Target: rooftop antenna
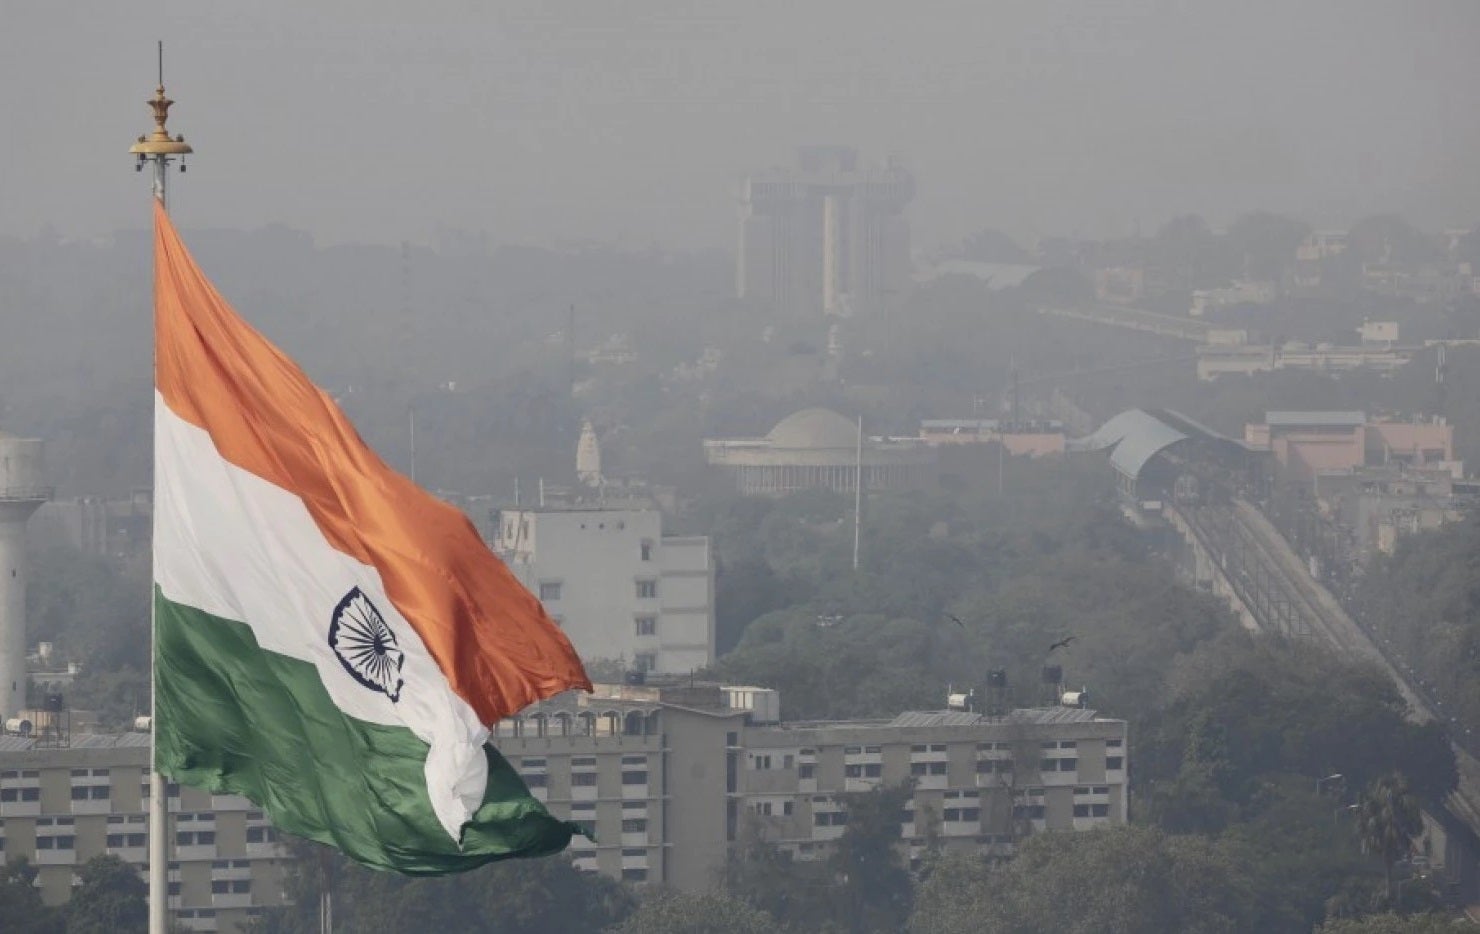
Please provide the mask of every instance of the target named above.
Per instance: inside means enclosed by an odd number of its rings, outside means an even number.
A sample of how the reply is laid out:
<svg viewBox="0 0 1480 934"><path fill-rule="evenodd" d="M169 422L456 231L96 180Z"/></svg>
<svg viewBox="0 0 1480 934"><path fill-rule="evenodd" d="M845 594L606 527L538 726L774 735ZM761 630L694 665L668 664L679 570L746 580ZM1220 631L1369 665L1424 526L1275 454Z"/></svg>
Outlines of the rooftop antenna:
<svg viewBox="0 0 1480 934"><path fill-rule="evenodd" d="M152 166L152 192L162 208L167 208L167 182L169 165L178 160L181 173L186 169L185 156L194 152L181 134L171 137L167 129L168 112L173 103L166 95L163 79L163 42L157 42L157 86L154 97L147 102L153 113L155 129L147 135L140 135L128 151L135 156L135 169L141 173L147 163ZM152 934L165 934L168 927L168 801L165 777L156 767L150 771L149 785L148 826L148 931ZM155 680L150 678L150 727L151 749L157 748L158 723ZM151 654L157 639L157 627L151 600Z"/></svg>

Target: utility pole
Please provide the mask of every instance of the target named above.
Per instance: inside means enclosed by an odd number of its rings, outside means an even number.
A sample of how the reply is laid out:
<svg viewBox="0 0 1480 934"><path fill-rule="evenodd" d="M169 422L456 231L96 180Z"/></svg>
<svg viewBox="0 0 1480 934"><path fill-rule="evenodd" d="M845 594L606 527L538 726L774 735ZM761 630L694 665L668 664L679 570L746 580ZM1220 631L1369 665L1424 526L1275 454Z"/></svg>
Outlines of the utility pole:
<svg viewBox="0 0 1480 934"><path fill-rule="evenodd" d="M148 833L148 934L168 934L168 808L167 783L158 768L157 750L159 726L157 700L158 669L152 664L157 647L157 626L151 597L151 658L150 713L151 757ZM158 83L154 97L147 102L153 113L156 128L147 136L140 136L129 151L136 157L136 171L142 172L146 164L152 165L152 193L162 207L167 208L167 180L170 165L178 160L180 173L186 171L185 156L194 152L181 134L171 138L166 127L169 109L174 102L166 96L163 78L163 54L161 41L157 45Z"/></svg>

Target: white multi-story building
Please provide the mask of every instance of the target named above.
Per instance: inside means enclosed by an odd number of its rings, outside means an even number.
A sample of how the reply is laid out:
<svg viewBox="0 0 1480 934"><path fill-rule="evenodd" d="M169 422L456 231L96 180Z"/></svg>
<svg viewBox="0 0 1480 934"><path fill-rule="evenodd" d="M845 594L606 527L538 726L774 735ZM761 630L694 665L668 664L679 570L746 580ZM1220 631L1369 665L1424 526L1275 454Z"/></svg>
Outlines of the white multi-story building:
<svg viewBox="0 0 1480 934"><path fill-rule="evenodd" d="M714 568L707 536L663 536L661 512L643 508L618 509L589 505L501 511L493 547L563 629L584 660L621 659L639 669L684 674L710 665L714 658Z"/></svg>

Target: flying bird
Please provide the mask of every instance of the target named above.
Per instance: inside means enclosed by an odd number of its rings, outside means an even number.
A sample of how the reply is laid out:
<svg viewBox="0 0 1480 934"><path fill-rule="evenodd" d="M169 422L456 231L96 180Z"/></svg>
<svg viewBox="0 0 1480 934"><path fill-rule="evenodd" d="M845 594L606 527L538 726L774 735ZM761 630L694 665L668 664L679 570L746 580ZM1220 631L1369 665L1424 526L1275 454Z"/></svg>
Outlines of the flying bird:
<svg viewBox="0 0 1480 934"><path fill-rule="evenodd" d="M1070 635L1059 641L1054 643L1049 647L1048 652L1050 653L1059 648L1067 648L1077 637L1073 635Z"/></svg>
<svg viewBox="0 0 1480 934"><path fill-rule="evenodd" d="M961 619L954 615L949 613L945 613L945 616L964 630L965 626Z"/></svg>

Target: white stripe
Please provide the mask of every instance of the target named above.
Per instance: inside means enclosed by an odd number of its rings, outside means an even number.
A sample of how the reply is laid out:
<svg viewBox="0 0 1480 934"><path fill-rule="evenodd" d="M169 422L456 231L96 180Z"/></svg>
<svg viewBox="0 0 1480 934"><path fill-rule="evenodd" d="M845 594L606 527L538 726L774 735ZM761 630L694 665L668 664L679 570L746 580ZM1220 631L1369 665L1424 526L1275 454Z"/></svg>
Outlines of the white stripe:
<svg viewBox="0 0 1480 934"><path fill-rule="evenodd" d="M482 747L489 734L472 709L452 688L416 633L386 594L378 571L329 546L300 497L224 460L207 432L174 414L156 391L155 434L154 575L163 595L169 600L250 626L261 648L313 664L334 703L349 716L373 723L407 728L431 746L425 769L429 797L438 819L454 840L481 800L487 784L487 766ZM327 642L333 610L354 586L368 596L392 630L405 657L401 673L404 683L397 702L353 679Z"/></svg>

